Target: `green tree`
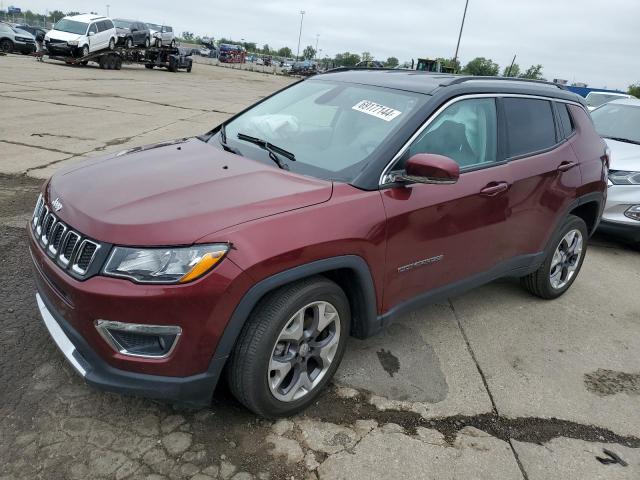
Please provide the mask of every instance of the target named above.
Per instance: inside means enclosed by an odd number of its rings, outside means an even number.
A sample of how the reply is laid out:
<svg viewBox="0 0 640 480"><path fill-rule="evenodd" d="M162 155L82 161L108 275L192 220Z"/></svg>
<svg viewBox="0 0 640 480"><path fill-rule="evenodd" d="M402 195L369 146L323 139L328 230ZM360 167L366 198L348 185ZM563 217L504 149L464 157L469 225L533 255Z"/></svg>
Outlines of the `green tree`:
<svg viewBox="0 0 640 480"><path fill-rule="evenodd" d="M629 88L628 93L633 96L639 98L640 98L640 82L629 86Z"/></svg>
<svg viewBox="0 0 640 480"><path fill-rule="evenodd" d="M267 54L267 55L271 54L271 49L269 45L268 44L264 44L262 48L262 53Z"/></svg>
<svg viewBox="0 0 640 480"><path fill-rule="evenodd" d="M520 78L528 79L539 80L543 78L542 72L543 66L539 64L537 65L533 65L528 68L524 73L520 75Z"/></svg>
<svg viewBox="0 0 640 480"><path fill-rule="evenodd" d="M399 65L399 61L398 58L394 57L388 57L385 63L385 67L390 68L394 68L398 66Z"/></svg>
<svg viewBox="0 0 640 480"><path fill-rule="evenodd" d="M364 51L361 56L361 61L372 61L373 59L373 57L370 52Z"/></svg>
<svg viewBox="0 0 640 480"><path fill-rule="evenodd" d="M194 35L192 32L186 31L184 32L182 32L182 38L186 41L191 41L194 39Z"/></svg>
<svg viewBox="0 0 640 480"><path fill-rule="evenodd" d="M309 45L310 46L305 47L302 53L302 57L306 60L310 60L315 58L316 52L316 51L313 47Z"/></svg>
<svg viewBox="0 0 640 480"><path fill-rule="evenodd" d="M519 77L521 73L519 65L515 62L512 66L510 65L505 67L502 74L503 77Z"/></svg>
<svg viewBox="0 0 640 480"><path fill-rule="evenodd" d="M65 16L65 13L59 10L54 10L51 12L50 13L48 18L52 21L56 22L61 19Z"/></svg>
<svg viewBox="0 0 640 480"><path fill-rule="evenodd" d="M461 68L460 62L458 60L448 59L441 57L437 57L436 61L440 62L443 67L446 67L451 68L456 72L460 72Z"/></svg>
<svg viewBox="0 0 640 480"><path fill-rule="evenodd" d="M290 58L293 56L292 51L289 47L282 47L277 51L277 55L281 57Z"/></svg>
<svg viewBox="0 0 640 480"><path fill-rule="evenodd" d="M335 66L354 66L361 61L361 57L357 54L347 52L335 55L334 62Z"/></svg>
<svg viewBox="0 0 640 480"><path fill-rule="evenodd" d="M477 57L469 62L464 68L462 72L467 75L480 76L494 76L498 75L499 71L499 65L491 60L483 57Z"/></svg>

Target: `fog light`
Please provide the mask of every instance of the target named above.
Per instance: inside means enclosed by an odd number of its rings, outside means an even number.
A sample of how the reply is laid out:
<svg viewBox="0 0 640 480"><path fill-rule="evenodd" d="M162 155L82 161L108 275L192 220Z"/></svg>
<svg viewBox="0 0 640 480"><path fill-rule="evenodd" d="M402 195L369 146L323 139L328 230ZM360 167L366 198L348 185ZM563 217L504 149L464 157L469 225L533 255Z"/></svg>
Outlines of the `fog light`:
<svg viewBox="0 0 640 480"><path fill-rule="evenodd" d="M165 358L171 354L178 342L182 329L178 326L167 326L125 323L105 320L96 320L95 325L99 333L114 350L124 355L148 358Z"/></svg>
<svg viewBox="0 0 640 480"><path fill-rule="evenodd" d="M625 211L624 215L629 218L638 221L640 221L640 205L636 205L631 207Z"/></svg>

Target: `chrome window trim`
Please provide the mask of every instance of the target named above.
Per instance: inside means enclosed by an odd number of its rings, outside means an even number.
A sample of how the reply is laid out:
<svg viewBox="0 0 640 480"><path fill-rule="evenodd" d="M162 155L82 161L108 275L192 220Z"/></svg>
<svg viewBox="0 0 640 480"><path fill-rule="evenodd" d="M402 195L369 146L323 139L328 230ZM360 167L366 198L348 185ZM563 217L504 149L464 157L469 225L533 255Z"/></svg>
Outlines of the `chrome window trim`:
<svg viewBox="0 0 640 480"><path fill-rule="evenodd" d="M100 246L98 243L91 241L87 239L83 239L80 245L75 251L74 256L72 254L73 262L71 267L73 271L79 275L85 275L88 269L84 269L80 268L78 264L78 260L81 256L83 251L87 244L91 244L96 247L88 263L89 267L92 263L96 254L100 248Z"/></svg>
<svg viewBox="0 0 640 480"><path fill-rule="evenodd" d="M117 352L123 355L141 358L162 359L169 357L175 349L181 337L182 332L182 328L178 326L156 325L126 323L99 319L94 322L98 332L105 341ZM119 331L150 335L175 335L175 339L166 354L160 355L137 354L130 352L117 341L109 331L109 329Z"/></svg>
<svg viewBox="0 0 640 480"><path fill-rule="evenodd" d="M463 95L450 99L435 111L405 143L388 163L383 170L379 178L379 187L383 187L393 183L389 174L393 165L395 165L405 153L409 147L436 118L446 109L450 106L460 101L481 98L521 98L536 99L571 104L579 107L588 112L588 110L581 104L574 101L563 99L538 95L507 93L487 93L485 94L473 94Z"/></svg>

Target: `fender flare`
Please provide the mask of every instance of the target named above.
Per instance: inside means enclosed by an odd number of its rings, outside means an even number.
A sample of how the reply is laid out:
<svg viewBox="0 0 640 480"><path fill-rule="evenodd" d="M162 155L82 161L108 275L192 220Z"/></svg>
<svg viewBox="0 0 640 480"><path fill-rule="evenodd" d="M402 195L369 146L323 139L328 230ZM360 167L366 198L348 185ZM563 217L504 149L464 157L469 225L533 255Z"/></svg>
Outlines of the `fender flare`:
<svg viewBox="0 0 640 480"><path fill-rule="evenodd" d="M231 352L241 331L254 308L258 302L263 296L277 288L303 278L339 269L348 269L356 274L364 301L364 322L371 331L378 331L380 321L377 314L377 305L375 289L371 272L367 263L362 257L355 255L344 255L320 260L294 267L266 278L258 282L247 291L236 307L219 341L209 367L209 372L219 374Z"/></svg>

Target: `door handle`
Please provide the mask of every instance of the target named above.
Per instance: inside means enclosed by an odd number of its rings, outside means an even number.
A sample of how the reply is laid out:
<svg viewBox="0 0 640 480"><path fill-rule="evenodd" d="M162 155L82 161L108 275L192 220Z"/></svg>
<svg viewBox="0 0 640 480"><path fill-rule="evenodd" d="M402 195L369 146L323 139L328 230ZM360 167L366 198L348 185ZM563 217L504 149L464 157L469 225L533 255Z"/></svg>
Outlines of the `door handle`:
<svg viewBox="0 0 640 480"><path fill-rule="evenodd" d="M576 163L569 161L565 161L560 164L560 166L556 169L561 172L565 172L571 169L577 165Z"/></svg>
<svg viewBox="0 0 640 480"><path fill-rule="evenodd" d="M481 195L488 196L494 196L500 193L505 191L509 188L509 184L505 182L499 182L490 184L482 189L480 192Z"/></svg>

